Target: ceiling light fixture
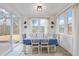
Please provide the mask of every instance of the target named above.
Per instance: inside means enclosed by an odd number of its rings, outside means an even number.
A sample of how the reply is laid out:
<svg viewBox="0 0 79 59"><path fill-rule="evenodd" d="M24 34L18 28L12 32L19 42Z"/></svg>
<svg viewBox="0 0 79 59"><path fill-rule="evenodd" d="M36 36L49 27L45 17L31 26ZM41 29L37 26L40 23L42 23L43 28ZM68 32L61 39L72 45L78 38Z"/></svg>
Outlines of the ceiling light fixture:
<svg viewBox="0 0 79 59"><path fill-rule="evenodd" d="M37 7L37 11L40 11L41 13L42 9L42 6L40 5L38 6Z"/></svg>

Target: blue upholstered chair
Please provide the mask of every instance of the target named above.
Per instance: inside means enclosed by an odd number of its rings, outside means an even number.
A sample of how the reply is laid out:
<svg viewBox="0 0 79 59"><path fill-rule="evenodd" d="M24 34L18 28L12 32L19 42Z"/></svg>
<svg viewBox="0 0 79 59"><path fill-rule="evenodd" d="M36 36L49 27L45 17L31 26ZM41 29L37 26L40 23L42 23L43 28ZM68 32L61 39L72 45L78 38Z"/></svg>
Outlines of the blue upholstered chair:
<svg viewBox="0 0 79 59"><path fill-rule="evenodd" d="M36 39L33 39L32 42L32 51L33 53L33 49L36 48L38 49L38 53L40 53L40 48L39 50L40 46L40 40Z"/></svg>
<svg viewBox="0 0 79 59"><path fill-rule="evenodd" d="M49 43L48 39L42 39L41 42L41 51L42 53L42 48L47 48L47 51L49 55L49 47L48 43Z"/></svg>
<svg viewBox="0 0 79 59"><path fill-rule="evenodd" d="M54 51L56 51L56 46L58 46L58 44L57 39L49 39L49 45L52 47L54 47Z"/></svg>
<svg viewBox="0 0 79 59"><path fill-rule="evenodd" d="M26 45L31 45L31 40L29 39L25 39L27 40L23 40L23 44Z"/></svg>
<svg viewBox="0 0 79 59"><path fill-rule="evenodd" d="M31 40L28 38L27 38L26 34L23 34L22 38L23 36L23 44L26 45L31 45Z"/></svg>
<svg viewBox="0 0 79 59"><path fill-rule="evenodd" d="M29 46L30 48L31 44L32 44L30 39L24 38L23 41L23 48L24 54L28 53L28 51L26 51L26 46Z"/></svg>
<svg viewBox="0 0 79 59"><path fill-rule="evenodd" d="M58 46L58 42L57 39L49 39L49 45L54 45Z"/></svg>

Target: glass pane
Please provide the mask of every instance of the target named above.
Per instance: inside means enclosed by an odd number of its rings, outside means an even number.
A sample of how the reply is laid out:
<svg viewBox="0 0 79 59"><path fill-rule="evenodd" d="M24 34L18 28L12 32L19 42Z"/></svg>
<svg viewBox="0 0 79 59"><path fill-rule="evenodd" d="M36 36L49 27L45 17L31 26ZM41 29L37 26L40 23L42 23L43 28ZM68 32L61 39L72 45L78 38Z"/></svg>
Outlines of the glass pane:
<svg viewBox="0 0 79 59"><path fill-rule="evenodd" d="M5 16L3 12L0 12L0 55L4 53L9 50L10 46L10 24L11 26L10 22L11 24L11 19L6 17L8 15L6 14Z"/></svg>
<svg viewBox="0 0 79 59"><path fill-rule="evenodd" d="M46 24L46 20L45 19L41 19L40 22L40 26L45 26Z"/></svg>
<svg viewBox="0 0 79 59"><path fill-rule="evenodd" d="M41 19L37 18L33 20L32 21L32 32L31 36L36 37L37 36L38 37L42 37L46 35L47 35L47 31L48 23L47 19Z"/></svg>
<svg viewBox="0 0 79 59"><path fill-rule="evenodd" d="M32 20L32 26L39 26L39 20Z"/></svg>
<svg viewBox="0 0 79 59"><path fill-rule="evenodd" d="M60 16L59 19L59 31L60 33L64 33L64 16Z"/></svg>
<svg viewBox="0 0 79 59"><path fill-rule="evenodd" d="M72 10L68 10L67 12L68 22L68 33L71 34L72 34L72 16L73 18Z"/></svg>
<svg viewBox="0 0 79 59"><path fill-rule="evenodd" d="M14 48L17 44L18 43L20 42L20 38L19 29L19 19L17 17L13 17L13 33L12 38L13 46Z"/></svg>

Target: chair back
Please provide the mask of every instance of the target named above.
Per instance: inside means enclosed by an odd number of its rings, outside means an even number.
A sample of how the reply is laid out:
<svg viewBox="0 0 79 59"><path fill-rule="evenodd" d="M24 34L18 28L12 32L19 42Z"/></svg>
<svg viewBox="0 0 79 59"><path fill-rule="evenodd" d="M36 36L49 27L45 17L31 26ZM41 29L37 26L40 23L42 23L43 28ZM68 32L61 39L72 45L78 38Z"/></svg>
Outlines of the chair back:
<svg viewBox="0 0 79 59"><path fill-rule="evenodd" d="M49 39L49 45L58 45L57 39Z"/></svg>
<svg viewBox="0 0 79 59"><path fill-rule="evenodd" d="M39 44L40 41L36 39L34 39L33 41L32 39L32 44Z"/></svg>
<svg viewBox="0 0 79 59"><path fill-rule="evenodd" d="M42 41L41 39L41 44L48 44L48 40L47 39L43 39Z"/></svg>
<svg viewBox="0 0 79 59"><path fill-rule="evenodd" d="M24 40L26 38L26 34L23 34L22 37Z"/></svg>

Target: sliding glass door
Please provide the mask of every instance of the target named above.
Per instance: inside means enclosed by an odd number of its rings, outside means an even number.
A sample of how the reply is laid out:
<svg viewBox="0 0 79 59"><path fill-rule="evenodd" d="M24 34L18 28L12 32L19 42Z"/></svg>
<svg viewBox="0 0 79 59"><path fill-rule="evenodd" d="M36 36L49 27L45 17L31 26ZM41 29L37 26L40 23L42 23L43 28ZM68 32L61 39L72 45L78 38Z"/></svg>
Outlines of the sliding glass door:
<svg viewBox="0 0 79 59"><path fill-rule="evenodd" d="M18 44L20 40L19 29L19 19L18 18L13 16L14 15L9 13L3 9L0 9L0 55L3 55L7 52L13 49L14 49L14 48L17 44L17 42Z"/></svg>
<svg viewBox="0 0 79 59"><path fill-rule="evenodd" d="M0 13L0 55L9 50L10 48L10 29L11 23L11 19L9 14L4 12L1 10Z"/></svg>
<svg viewBox="0 0 79 59"><path fill-rule="evenodd" d="M19 29L19 19L15 16L13 16L12 18L12 22L13 24L12 25L13 29L12 27L13 31L11 32L13 32L12 36L12 40L13 46L14 47L20 42L20 38Z"/></svg>

